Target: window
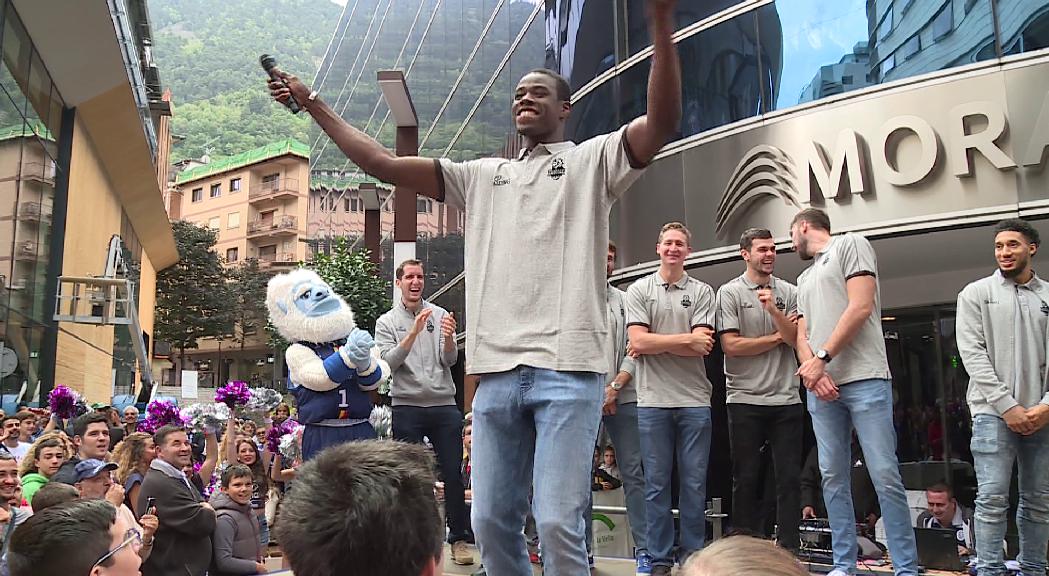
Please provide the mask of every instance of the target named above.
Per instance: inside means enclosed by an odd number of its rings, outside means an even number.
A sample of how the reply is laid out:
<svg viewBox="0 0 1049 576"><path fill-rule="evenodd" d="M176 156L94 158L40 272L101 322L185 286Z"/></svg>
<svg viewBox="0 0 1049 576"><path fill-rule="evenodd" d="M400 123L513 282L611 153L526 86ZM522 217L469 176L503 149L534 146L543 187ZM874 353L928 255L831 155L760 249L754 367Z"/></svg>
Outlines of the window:
<svg viewBox="0 0 1049 576"><path fill-rule="evenodd" d="M921 49L920 35L916 34L900 45L896 53L896 57L901 60L905 60L910 58L919 52Z"/></svg>
<svg viewBox="0 0 1049 576"><path fill-rule="evenodd" d="M886 59L882 61L880 70L883 80L887 74L893 69L895 68L895 53L889 55Z"/></svg>
<svg viewBox="0 0 1049 576"><path fill-rule="evenodd" d="M853 76L851 75L843 75L841 79L841 83L844 85L848 85L853 83Z"/></svg>
<svg viewBox="0 0 1049 576"><path fill-rule="evenodd" d="M226 260L231 263L238 261L238 248L234 247L235 248L230 248L226 250Z"/></svg>
<svg viewBox="0 0 1049 576"><path fill-rule="evenodd" d="M220 230L220 217L216 216L210 218L208 222L208 228L215 230Z"/></svg>
<svg viewBox="0 0 1049 576"><path fill-rule="evenodd" d="M232 178L229 183L229 189L230 193L235 193L241 190L241 178Z"/></svg>
<svg viewBox="0 0 1049 576"><path fill-rule="evenodd" d="M361 211L361 207L362 201L357 197L346 198L346 211L351 212L357 212Z"/></svg>
<svg viewBox="0 0 1049 576"><path fill-rule="evenodd" d="M216 198L221 196L221 183L217 183L210 186L210 198Z"/></svg>
<svg viewBox="0 0 1049 576"><path fill-rule="evenodd" d="M938 14L934 18L930 24L934 40L938 40L953 31L953 1L948 1Z"/></svg>
<svg viewBox="0 0 1049 576"><path fill-rule="evenodd" d="M319 200L319 208L318 208L320 212L324 212L328 210L328 205L329 197L326 193L325 195L321 196Z"/></svg>
<svg viewBox="0 0 1049 576"><path fill-rule="evenodd" d="M202 201L202 197L203 189L201 188L196 188L192 190L192 202L198 202Z"/></svg>
<svg viewBox="0 0 1049 576"><path fill-rule="evenodd" d="M227 217L227 229L234 229L239 228L240 223L239 212L230 212Z"/></svg>
<svg viewBox="0 0 1049 576"><path fill-rule="evenodd" d="M887 38L894 28L893 8L890 2L890 4L877 28L877 39L880 40Z"/></svg>
<svg viewBox="0 0 1049 576"><path fill-rule="evenodd" d="M264 189L271 190L276 190L279 185L280 173L273 174L267 175L262 178L262 185Z"/></svg>
<svg viewBox="0 0 1049 576"><path fill-rule="evenodd" d="M417 213L430 213L431 209L430 202L428 198L422 197L421 196L417 198Z"/></svg>

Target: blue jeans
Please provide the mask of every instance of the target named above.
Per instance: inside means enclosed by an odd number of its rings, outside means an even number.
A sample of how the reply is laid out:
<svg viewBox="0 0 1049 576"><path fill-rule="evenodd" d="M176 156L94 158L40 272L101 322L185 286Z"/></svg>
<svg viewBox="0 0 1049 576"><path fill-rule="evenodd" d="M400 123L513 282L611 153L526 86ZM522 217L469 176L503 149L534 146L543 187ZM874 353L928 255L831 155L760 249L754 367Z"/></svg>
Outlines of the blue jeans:
<svg viewBox="0 0 1049 576"><path fill-rule="evenodd" d="M706 484L712 426L710 407L670 408L637 407L640 444L645 474L647 546L654 565L673 566L674 524L672 512L671 479L676 454L679 479L680 538L681 559L702 548L705 542L706 531L705 508Z"/></svg>
<svg viewBox="0 0 1049 576"><path fill-rule="evenodd" d="M453 543L470 538L470 530L464 496L465 488L462 481L463 436L462 438L463 417L456 405L430 407L392 406L392 434L395 439L407 442L421 444L424 436L431 440L445 489L445 497L446 523L449 529L448 542Z"/></svg>
<svg viewBox="0 0 1049 576"><path fill-rule="evenodd" d="M974 416L971 444L978 484L975 512L975 543L977 554L977 573L981 576L995 576L1006 573L1002 545L1006 532L1010 485L1014 462L1018 462L1019 506L1017 512L1017 523L1019 530L1019 561L1023 575L1044 576L1046 568L1047 543L1049 539L1049 426L1029 436L1023 436L1010 430L1000 417L978 413Z"/></svg>
<svg viewBox="0 0 1049 576"><path fill-rule="evenodd" d="M575 576L588 573L583 516L589 500L591 465L603 398L604 374L582 372L561 372L524 366L520 366L510 371L483 375L473 401L473 492L472 523L484 567L488 573L500 576L531 576L532 572L522 532L529 506L529 486L534 489L533 510L543 551L544 573L548 576Z"/></svg>
<svg viewBox="0 0 1049 576"><path fill-rule="evenodd" d="M615 414L602 417L612 443L615 448L616 458L622 479L628 518L637 553L647 553L646 528L645 479L642 468L642 456L638 423L638 410L636 402L617 405Z"/></svg>
<svg viewBox="0 0 1049 576"><path fill-rule="evenodd" d="M808 394L808 405L816 438L824 498L831 527L834 568L853 574L855 569L857 554L857 537L851 489L851 431L856 431L873 484L877 493L887 536L887 542L896 576L913 576L917 574L918 562L912 522L896 454L896 436L893 421L893 407L891 382L884 379L869 379L841 385L839 400L826 402L818 399L815 394Z"/></svg>

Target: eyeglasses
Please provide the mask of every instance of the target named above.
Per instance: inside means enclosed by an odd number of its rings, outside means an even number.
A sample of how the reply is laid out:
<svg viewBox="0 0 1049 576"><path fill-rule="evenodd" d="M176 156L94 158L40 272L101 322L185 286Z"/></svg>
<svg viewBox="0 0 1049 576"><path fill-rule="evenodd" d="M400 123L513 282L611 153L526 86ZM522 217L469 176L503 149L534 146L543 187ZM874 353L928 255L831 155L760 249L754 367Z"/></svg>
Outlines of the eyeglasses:
<svg viewBox="0 0 1049 576"><path fill-rule="evenodd" d="M137 529L131 528L125 534L125 538L123 542L108 552L92 565L92 569L101 565L117 554L126 547L131 546L132 550L137 554L142 546L142 535Z"/></svg>

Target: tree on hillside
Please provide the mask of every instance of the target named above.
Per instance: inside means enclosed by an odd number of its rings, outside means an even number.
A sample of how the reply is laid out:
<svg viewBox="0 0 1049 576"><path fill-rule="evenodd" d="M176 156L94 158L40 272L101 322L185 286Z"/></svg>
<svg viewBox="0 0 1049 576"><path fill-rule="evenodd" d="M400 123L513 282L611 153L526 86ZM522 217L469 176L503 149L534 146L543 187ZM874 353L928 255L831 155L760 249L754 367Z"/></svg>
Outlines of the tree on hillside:
<svg viewBox="0 0 1049 576"><path fill-rule="evenodd" d="M179 256L178 263L161 271L157 275L154 338L168 343L179 352L176 373L176 384L180 384L186 349L196 348L201 338L229 336L233 331L232 303L227 285L226 273L218 256L213 249L217 239L217 231L183 221L175 221L172 225Z"/></svg>
<svg viewBox="0 0 1049 576"><path fill-rule="evenodd" d="M229 280L228 288L230 292L234 328L233 339L243 349L248 338L261 332L266 326L268 319L268 313L265 301L267 284L272 274L260 268L258 259L249 258L240 265L228 270Z"/></svg>

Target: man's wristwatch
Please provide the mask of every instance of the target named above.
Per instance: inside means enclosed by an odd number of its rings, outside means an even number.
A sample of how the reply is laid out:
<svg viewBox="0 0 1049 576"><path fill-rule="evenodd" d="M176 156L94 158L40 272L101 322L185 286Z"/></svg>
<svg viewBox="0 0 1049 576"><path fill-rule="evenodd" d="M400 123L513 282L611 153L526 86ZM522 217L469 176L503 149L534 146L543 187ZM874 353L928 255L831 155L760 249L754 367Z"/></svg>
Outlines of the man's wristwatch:
<svg viewBox="0 0 1049 576"><path fill-rule="evenodd" d="M821 349L816 352L815 357L821 360L825 363L829 363L832 359L831 355L824 349Z"/></svg>
<svg viewBox="0 0 1049 576"><path fill-rule="evenodd" d="M612 389L616 391L620 391L624 385L617 380L613 380L609 382L608 386Z"/></svg>

